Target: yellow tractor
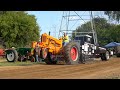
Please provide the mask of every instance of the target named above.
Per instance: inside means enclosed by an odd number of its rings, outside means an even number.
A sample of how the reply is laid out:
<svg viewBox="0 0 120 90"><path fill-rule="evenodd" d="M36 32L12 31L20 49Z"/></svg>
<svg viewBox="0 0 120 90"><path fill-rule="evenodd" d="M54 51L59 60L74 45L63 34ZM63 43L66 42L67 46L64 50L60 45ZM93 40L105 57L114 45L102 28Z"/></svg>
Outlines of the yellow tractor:
<svg viewBox="0 0 120 90"><path fill-rule="evenodd" d="M59 61L63 61L67 64L79 64L80 62L80 48L78 43L76 42L72 42L74 41L69 42L66 46L63 46L62 41L63 43L63 39L62 37L58 39L51 36L45 33L41 35L41 43L40 41L39 45L41 49L39 52L40 52L39 55L43 60L44 58L44 61L48 64L56 64L57 62L57 61L61 60ZM37 43L38 42L33 42L32 44L32 48L35 48L35 46Z"/></svg>

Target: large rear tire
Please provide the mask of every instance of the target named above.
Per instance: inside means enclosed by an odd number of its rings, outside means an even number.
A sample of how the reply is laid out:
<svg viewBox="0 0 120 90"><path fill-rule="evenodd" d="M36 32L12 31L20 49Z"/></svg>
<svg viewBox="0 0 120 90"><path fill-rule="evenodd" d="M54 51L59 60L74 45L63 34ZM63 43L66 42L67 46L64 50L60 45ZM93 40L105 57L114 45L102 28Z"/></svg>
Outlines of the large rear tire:
<svg viewBox="0 0 120 90"><path fill-rule="evenodd" d="M16 50L14 49L8 49L10 50L6 50L6 58L8 62L14 62L18 60L18 54Z"/></svg>
<svg viewBox="0 0 120 90"><path fill-rule="evenodd" d="M77 43L72 41L73 42L69 42L64 48L64 56L66 64L70 65L71 64L79 64L80 62L79 58L80 60L80 47Z"/></svg>

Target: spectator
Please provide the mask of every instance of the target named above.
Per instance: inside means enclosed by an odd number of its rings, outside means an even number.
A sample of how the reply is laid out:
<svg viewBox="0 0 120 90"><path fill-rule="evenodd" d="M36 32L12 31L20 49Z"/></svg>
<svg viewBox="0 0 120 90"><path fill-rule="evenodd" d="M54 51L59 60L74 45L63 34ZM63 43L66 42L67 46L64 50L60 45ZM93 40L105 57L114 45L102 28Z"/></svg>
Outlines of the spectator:
<svg viewBox="0 0 120 90"><path fill-rule="evenodd" d="M39 62L39 56L38 58L40 48L39 45L39 43L37 43L35 47L35 54L36 62Z"/></svg>

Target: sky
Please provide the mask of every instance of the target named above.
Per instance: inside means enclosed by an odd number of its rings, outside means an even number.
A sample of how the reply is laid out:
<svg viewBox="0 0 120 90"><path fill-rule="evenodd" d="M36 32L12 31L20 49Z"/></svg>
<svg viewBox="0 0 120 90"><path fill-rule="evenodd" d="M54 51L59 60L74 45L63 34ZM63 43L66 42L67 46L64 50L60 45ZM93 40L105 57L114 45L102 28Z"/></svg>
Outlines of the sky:
<svg viewBox="0 0 120 90"><path fill-rule="evenodd" d="M63 13L63 11L28 11L27 10L28 14L35 15L37 20L37 22L42 31L41 32L40 34L47 33L50 31L52 36L57 37L59 32L60 27ZM85 12L86 11L75 11L81 16L82 19L80 20L76 21L74 21L71 23L70 21L69 26L71 27L67 27L71 30L72 29L77 29L75 28L79 26L79 25L84 23L84 22L89 21L87 20L85 21L86 20L85 19L89 19L90 21L89 11ZM94 15L98 15L99 13L99 16L103 16L102 13L99 12L95 12ZM65 19L63 19L63 21L64 22L62 28L66 29L65 28L65 22L64 20L67 20ZM71 18L71 20L76 18L77 19L78 17L79 16L75 17L75 16ZM72 11L71 15L75 15L75 12ZM83 18L85 20L83 21L83 20L82 20Z"/></svg>
<svg viewBox="0 0 120 90"><path fill-rule="evenodd" d="M60 24L62 17L62 13L64 12L60 11L28 11L28 14L31 14L36 16L37 22L40 27L42 31L41 30L41 34L46 33L48 33L50 31L52 35L55 34L55 29L57 34L60 28Z"/></svg>

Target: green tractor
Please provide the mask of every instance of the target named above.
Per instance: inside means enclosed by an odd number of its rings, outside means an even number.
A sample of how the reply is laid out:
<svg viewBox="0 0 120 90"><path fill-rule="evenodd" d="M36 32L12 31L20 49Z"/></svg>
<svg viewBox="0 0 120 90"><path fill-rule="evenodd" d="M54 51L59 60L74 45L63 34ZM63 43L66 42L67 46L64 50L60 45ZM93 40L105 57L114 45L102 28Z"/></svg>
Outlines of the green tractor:
<svg viewBox="0 0 120 90"><path fill-rule="evenodd" d="M16 48L11 48L6 50L5 51L5 55L8 62L22 61L31 60L29 61L35 62L34 52L34 48L18 48L14 49Z"/></svg>

